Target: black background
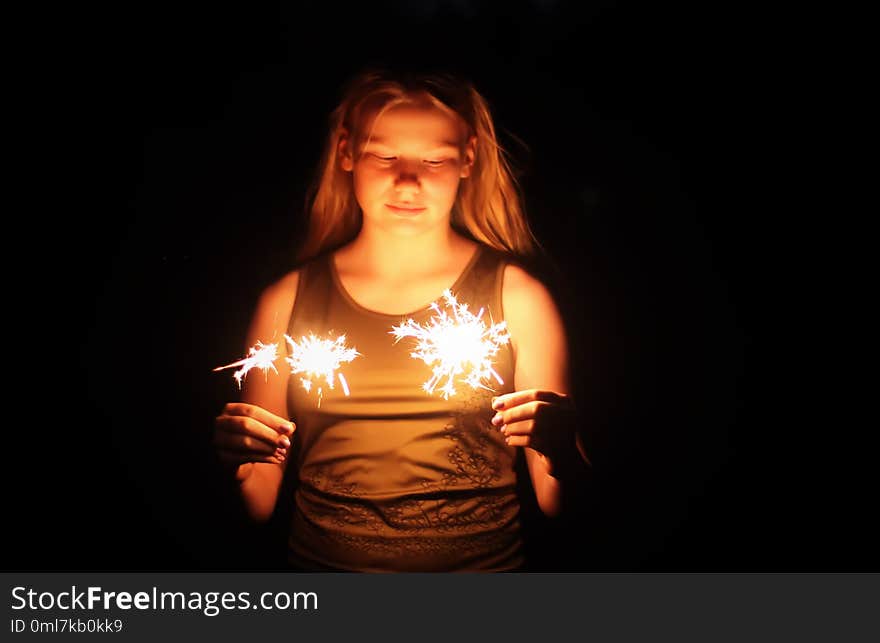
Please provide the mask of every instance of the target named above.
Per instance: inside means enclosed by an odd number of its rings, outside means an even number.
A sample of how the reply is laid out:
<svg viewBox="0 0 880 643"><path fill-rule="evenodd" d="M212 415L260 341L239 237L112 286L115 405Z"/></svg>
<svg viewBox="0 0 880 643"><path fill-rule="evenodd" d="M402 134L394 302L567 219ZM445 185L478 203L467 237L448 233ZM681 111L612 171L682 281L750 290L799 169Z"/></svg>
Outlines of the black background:
<svg viewBox="0 0 880 643"><path fill-rule="evenodd" d="M2 567L25 570L204 570L277 568L284 525L249 526L214 461L209 441L213 416L237 393L230 374L210 371L241 354L250 313L261 288L289 269L302 226L303 203L339 87L350 74L369 64L455 71L471 79L489 100L502 140L518 166L532 227L559 267L558 293L571 335L575 384L596 474L575 516L551 523L526 505L526 533L535 569L560 571L841 570L870 566L862 531L842 532L851 508L792 432L806 435L784 400L780 363L758 338L774 324L773 259L782 249L768 248L775 215L761 189L772 109L761 89L769 85L761 17L733 8L603 2L434 0L430 2L304 3L228 6L183 3L126 3L119 7L50 11L29 24L34 35L20 52L23 114L13 127L27 141L20 162L29 172L28 207L8 228L8 255L24 250L7 269L19 330L12 342L17 369L8 400L20 418L7 433L8 538Z"/></svg>

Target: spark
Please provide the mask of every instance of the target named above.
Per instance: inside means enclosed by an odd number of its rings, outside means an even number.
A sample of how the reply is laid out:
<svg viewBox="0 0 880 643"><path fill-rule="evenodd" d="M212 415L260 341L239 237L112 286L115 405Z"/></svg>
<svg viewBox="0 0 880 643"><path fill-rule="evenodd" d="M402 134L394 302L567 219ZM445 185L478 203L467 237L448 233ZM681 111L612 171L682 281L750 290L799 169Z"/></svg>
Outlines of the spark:
<svg viewBox="0 0 880 643"><path fill-rule="evenodd" d="M235 367L242 367L232 375L241 389L242 380L252 368L258 368L263 370L265 376L268 377L268 370L271 369L277 374L277 370L274 363L278 358L277 350L278 346L276 343L264 344L260 341L257 341L256 345L250 348L247 357L233 363L213 369L214 372Z"/></svg>
<svg viewBox="0 0 880 643"><path fill-rule="evenodd" d="M335 340L321 339L310 333L308 338L303 336L299 342L294 341L289 335L284 335L290 347L290 357L285 358L291 368L291 374L301 375L300 380L305 390L310 393L314 379L323 379L329 389L334 389L335 375L339 378L343 391L346 396L350 395L349 387L342 373L336 373L343 362L350 362L360 355L356 350L345 346L346 336L342 335ZM320 407L323 394L323 387L319 385L317 390L318 400L318 407Z"/></svg>
<svg viewBox="0 0 880 643"><path fill-rule="evenodd" d="M505 383L492 366L492 360L502 345L507 344L510 338L504 321L488 325L481 320L483 308L475 315L469 311L466 303L459 304L449 289L443 292L447 308L452 310L451 315L435 302L430 305L436 314L424 325L419 325L410 318L389 332L396 337L395 343L406 337L412 337L418 342L410 357L421 360L432 367L432 377L422 385L426 393L432 394L438 386L445 400L455 395L454 382L456 378L474 388L481 388L493 391L483 383L492 377L500 384Z"/></svg>

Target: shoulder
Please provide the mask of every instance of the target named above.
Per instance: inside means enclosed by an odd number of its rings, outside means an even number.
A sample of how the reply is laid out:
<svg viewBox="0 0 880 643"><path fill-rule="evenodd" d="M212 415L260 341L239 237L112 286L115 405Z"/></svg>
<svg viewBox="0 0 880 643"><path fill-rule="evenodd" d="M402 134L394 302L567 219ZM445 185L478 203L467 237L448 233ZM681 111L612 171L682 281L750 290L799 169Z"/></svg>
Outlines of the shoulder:
<svg viewBox="0 0 880 643"><path fill-rule="evenodd" d="M300 278L301 270L297 269L290 272L274 282L265 287L260 295L258 307L266 306L273 307L288 305L292 308L298 289Z"/></svg>
<svg viewBox="0 0 880 643"><path fill-rule="evenodd" d="M565 350L565 335L563 321L557 305L550 291L544 283L516 263L508 263L504 268L502 287L502 302L504 318L510 331L515 353L520 356L521 349L532 347L542 350Z"/></svg>
<svg viewBox="0 0 880 643"><path fill-rule="evenodd" d="M259 296L251 323L248 340L251 344L258 340L265 342L269 338L282 336L286 331L288 322L292 313L300 281L300 270L293 270L263 289Z"/></svg>
<svg viewBox="0 0 880 643"><path fill-rule="evenodd" d="M515 263L507 263L504 267L502 286L502 293L505 316L527 314L545 309L556 309L555 303L551 294L547 287L538 279L521 266Z"/></svg>
<svg viewBox="0 0 880 643"><path fill-rule="evenodd" d="M327 271L329 264L343 249L339 249L332 251L326 251L297 264L296 267L265 287L260 295L259 306L277 307L287 305L290 309L294 305L298 291L310 287L311 283L322 278Z"/></svg>

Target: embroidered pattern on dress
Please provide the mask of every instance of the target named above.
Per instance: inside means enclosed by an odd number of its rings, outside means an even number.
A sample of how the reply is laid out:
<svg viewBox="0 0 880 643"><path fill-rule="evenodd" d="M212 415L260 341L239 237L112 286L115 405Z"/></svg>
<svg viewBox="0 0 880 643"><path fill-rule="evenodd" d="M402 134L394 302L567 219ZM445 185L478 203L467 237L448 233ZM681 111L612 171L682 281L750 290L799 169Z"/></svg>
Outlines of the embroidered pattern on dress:
<svg viewBox="0 0 880 643"><path fill-rule="evenodd" d="M338 461L308 466L299 470L301 486L297 492L303 548L322 556L322 540L328 553L336 547L340 558L350 561L370 561L387 566L387 562L406 557L431 557L448 562L516 549L520 540L517 528L518 509L513 468L513 448L506 445L502 434L490 423L492 391L461 386L452 401L454 405L445 422L440 418L426 447L431 455L427 466L431 469L408 495L378 499L370 493L371 486L363 479L339 466ZM462 299L487 300L483 289L501 274L496 268L488 269L478 263L468 277L469 288L461 291ZM327 294L315 291L314 301L323 302ZM509 365L505 363L501 375L506 379Z"/></svg>
<svg viewBox="0 0 880 643"><path fill-rule="evenodd" d="M331 502L327 503L327 509L317 513L330 519L335 526L342 528L349 526L358 525L379 533L383 527L382 519L362 501L350 502ZM338 496L355 499L361 496L357 489L357 483L347 481L344 476L334 476L328 473L327 465L318 466L309 481L314 488L331 497Z"/></svg>
<svg viewBox="0 0 880 643"><path fill-rule="evenodd" d="M492 485L503 478L503 439L489 421L491 393L483 391L475 391L463 395L441 435L451 443L447 457L452 468L437 481L423 480L420 485L426 497L411 497L377 503L363 497L356 484L342 476L333 476L326 465L316 468L306 481L317 491L328 496L328 501L313 509L313 517L322 517L338 529L328 530L321 535L337 542L378 553L431 552L439 553L462 548L477 548L506 543L510 537L502 528L510 518L511 499L509 488L492 489ZM351 533L351 527L367 528L374 536ZM491 531L472 533L473 527L494 527ZM429 534L444 534L439 539Z"/></svg>

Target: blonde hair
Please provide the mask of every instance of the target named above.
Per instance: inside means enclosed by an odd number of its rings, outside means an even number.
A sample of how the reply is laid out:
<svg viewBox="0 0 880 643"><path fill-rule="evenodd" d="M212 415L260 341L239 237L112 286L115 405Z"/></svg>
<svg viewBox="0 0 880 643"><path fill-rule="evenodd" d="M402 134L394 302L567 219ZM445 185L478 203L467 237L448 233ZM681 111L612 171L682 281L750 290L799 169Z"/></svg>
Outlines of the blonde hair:
<svg viewBox="0 0 880 643"><path fill-rule="evenodd" d="M469 176L461 181L451 214L451 224L460 232L483 244L526 260L536 252L538 244L527 222L518 184L511 169L506 151L499 145L488 104L472 84L447 74L396 74L386 71L369 70L354 77L344 87L342 100L330 115L330 129L316 177L307 195L308 231L299 253L300 260L306 260L351 241L360 232L361 212L355 197L351 173L343 170L339 163L339 141L344 136L348 136L354 150L359 150L367 139L366 126L370 115L380 113L393 105L427 99L434 106L457 115L467 127L467 136L476 138L475 160Z"/></svg>

